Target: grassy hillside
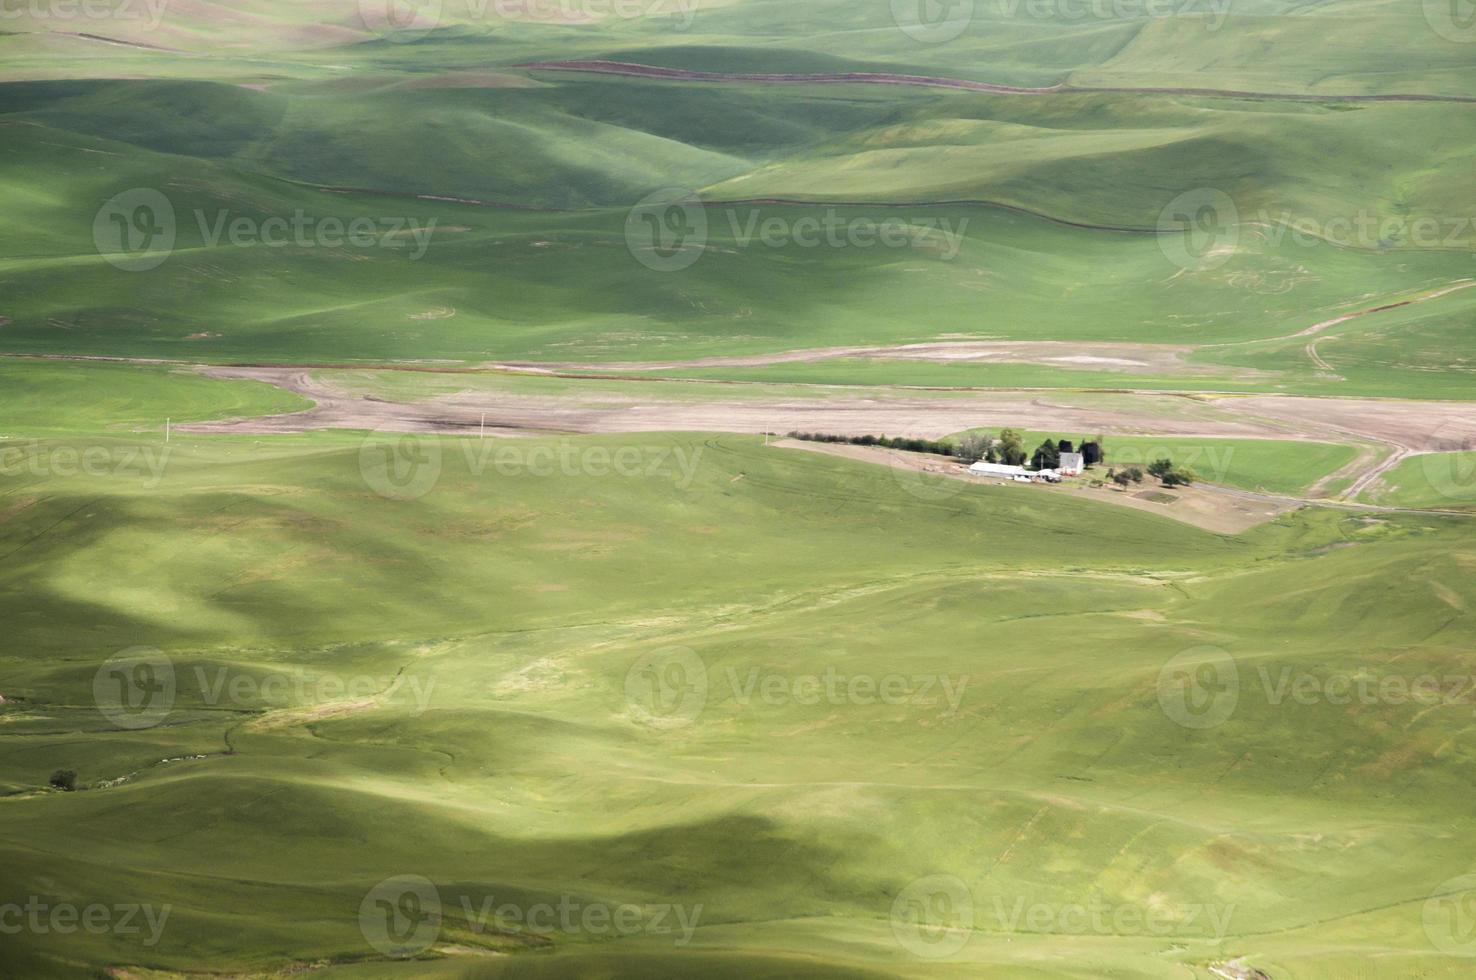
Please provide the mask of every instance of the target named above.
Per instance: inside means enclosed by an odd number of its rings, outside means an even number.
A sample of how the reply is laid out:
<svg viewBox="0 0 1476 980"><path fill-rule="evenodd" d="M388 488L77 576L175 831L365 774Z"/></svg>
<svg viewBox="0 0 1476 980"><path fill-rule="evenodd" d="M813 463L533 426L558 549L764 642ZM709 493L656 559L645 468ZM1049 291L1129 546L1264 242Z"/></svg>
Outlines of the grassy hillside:
<svg viewBox="0 0 1476 980"><path fill-rule="evenodd" d="M1140 388L1470 399L1476 298L1469 175L1476 158L1476 50L1456 7L1383 0L1242 0L1176 8L975 2L966 22L925 24L903 2L728 0L627 5L443 3L435 20L394 30L358 0L109 0L103 5L29 4L0 11L0 778L0 976L166 980L208 976L372 978L739 977L1223 980L1243 957L1247 980L1457 980L1470 974L1472 621L1476 528L1468 515L1303 508L1234 536L1073 495L933 478L719 432L479 439L353 432L204 436L168 424L303 410L307 402L264 384L208 380L189 363L295 364L381 402L482 393L492 405L559 394L608 418L658 399L814 404L845 397L947 402L969 387L1086 389L999 397L1185 424L1205 407L1092 392ZM1166 454L1229 487L1304 494L1351 462L1353 445L1110 435L1109 464ZM1472 453L1407 458L1372 493L1373 503L1468 509ZM591 59L792 80L654 79L528 65ZM907 74L1054 90L1023 94L801 77L821 73ZM542 361L548 373L383 370ZM995 342L924 359L896 344ZM840 347L850 356L777 362L767 354Z"/></svg>
<svg viewBox="0 0 1476 980"><path fill-rule="evenodd" d="M1446 673L1460 656L1472 547L1465 523L1297 516L1237 541L1093 503L977 485L924 501L880 467L766 449L754 438L599 437L568 440L572 476L481 464L485 443L443 440L439 480L414 503L371 493L356 436L273 439L182 438L153 490L115 474L8 477L7 650L3 741L5 900L138 902L173 908L156 946L125 935L22 935L17 950L41 957L36 975L78 976L90 963L264 970L295 961L377 959L355 916L365 892L391 873L430 878L447 906L439 942L453 960L411 968L413 975L518 976L529 970L714 971L784 975L821 949L836 976L959 975L985 968L1157 978L1243 953L1269 968L1302 962L1297 930L1328 919L1361 924L1324 939L1320 970L1363 957L1371 934L1393 953L1384 976L1455 976L1417 935L1424 898L1461 863L1467 758L1445 747L1468 726L1467 712L1414 705L1273 702L1276 677ZM593 932L467 920L486 897L526 905L570 901L702 907L690 944L646 931L615 944ZM1215 729L1185 730L1162 707L1155 680L1170 658L1210 644L1238 659L1243 687L1234 715ZM917 954L890 924L894 900L913 880L945 871L962 879L978 914L968 944L940 961ZM176 698L162 725L129 731L88 705L102 661L134 646L157 649L173 664ZM706 672L700 710L664 716L629 692L633 668L671 652ZM1007 911L1019 903L1055 910L1083 901L1165 912L1168 934L1012 923ZM891 704L854 692L811 704L795 680L829 671L875 679L898 674L909 693ZM666 462L654 475L596 476L591 461L622 448ZM1335 609L1368 609L1354 633L1329 637L1322 625ZM55 768L76 768L85 792L35 792ZM456 953L475 948L518 953L503 964ZM1225 936L1209 933L1195 908L1225 916ZM513 459L528 462L541 442L517 441ZM342 975L409 975L368 964Z"/></svg>
<svg viewBox="0 0 1476 980"><path fill-rule="evenodd" d="M888 344L952 337L1205 343L1283 335L1382 297L1435 289L1469 274L1469 259L1459 251L1411 250L1394 263L1377 251L1248 238L1223 265L1185 271L1155 235L1076 229L990 207L930 208L719 206L705 208L706 236L688 244L696 263L676 272L648 267L640 227L629 238L627 211L527 212L388 195L334 194L213 164L184 166L177 157L108 141L18 124L2 149L18 200L0 227L10 259L0 262L4 346L11 352L86 352L210 361L343 362L412 358L601 360L688 357L847 344ZM173 251L146 272L116 268L97 248L117 253L117 226L93 221L110 198L139 187L157 189L174 221ZM838 246L814 246L817 221L843 229ZM355 218L369 221L369 233L355 245L344 231ZM305 221L303 237L266 223ZM879 237L884 226L897 235L891 248Z"/></svg>

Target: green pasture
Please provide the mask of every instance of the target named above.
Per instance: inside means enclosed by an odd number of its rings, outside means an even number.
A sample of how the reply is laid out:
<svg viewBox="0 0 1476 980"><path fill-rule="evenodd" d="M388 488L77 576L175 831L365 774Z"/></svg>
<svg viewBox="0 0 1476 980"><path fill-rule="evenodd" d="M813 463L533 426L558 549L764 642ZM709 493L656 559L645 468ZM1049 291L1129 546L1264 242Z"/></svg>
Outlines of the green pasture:
<svg viewBox="0 0 1476 980"><path fill-rule="evenodd" d="M161 365L113 364L98 362L54 362L25 358L0 358L0 386L3 390L3 410L0 414L0 437L112 432L120 435L140 431L157 431L162 435L168 421L179 423L285 413L310 408L309 401L267 384L209 379L184 369Z"/></svg>
<svg viewBox="0 0 1476 980"><path fill-rule="evenodd" d="M1419 930L1425 896L1463 867L1469 758L1451 747L1470 722L1463 709L1274 700L1283 670L1320 676L1448 673L1463 661L1471 528L1456 518L1362 518L1314 509L1233 539L1094 502L953 481L919 484L912 473L764 446L756 437L647 435L504 441L419 438L389 457L378 440L342 433L268 438L176 436L160 477L40 467L3 475L6 622L0 777L9 792L0 840L8 871L0 900L171 906L161 936L24 933L6 947L37 976L71 976L107 966L254 971L325 960L344 976L519 976L543 973L960 976L983 969L1144 977L1196 973L1232 954L1302 970L1300 931L1335 919L1319 970L1366 955L1371 935L1391 950L1387 976L1447 969ZM359 933L359 902L379 880L407 873L429 878L446 906L437 941L413 967L387 962ZM608 936L467 916L489 898L518 907L548 903L702 906L694 932ZM1243 691L1234 714L1214 730L1183 729L1163 709L1155 680L1171 657L1210 645L1236 657ZM964 881L977 915L965 946L937 961L896 938L890 909L910 881L942 872ZM125 730L94 706L94 679L109 657L142 646L170 659L177 694L157 726ZM1019 902L1054 910L1084 901L1164 910L1171 934L1076 934L1056 919L1030 929L1005 914ZM672 652L705 670L707 692L693 715L631 697L631 679ZM794 681L827 675L905 678L906 698L808 701ZM129 442L75 437L36 444L41 459ZM55 768L77 769L82 792L40 789ZM1201 905L1227 917L1224 936L1202 933ZM622 449L642 460L628 476L607 472ZM1328 635L1327 616L1350 615L1349 632ZM395 457L412 469L386 484Z"/></svg>

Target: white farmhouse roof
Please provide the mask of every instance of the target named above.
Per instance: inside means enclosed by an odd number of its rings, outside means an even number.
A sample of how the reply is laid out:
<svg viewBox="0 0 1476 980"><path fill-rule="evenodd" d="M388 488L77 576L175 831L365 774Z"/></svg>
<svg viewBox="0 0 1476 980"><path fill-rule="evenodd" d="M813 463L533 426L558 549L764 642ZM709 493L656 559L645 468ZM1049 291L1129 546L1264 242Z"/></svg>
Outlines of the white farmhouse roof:
<svg viewBox="0 0 1476 980"><path fill-rule="evenodd" d="M1027 470L1022 466L983 462L979 461L970 466L969 472L976 475L991 476L1005 476L1028 475L1032 472Z"/></svg>
<svg viewBox="0 0 1476 980"><path fill-rule="evenodd" d="M1060 453L1059 464L1059 469L1065 473L1080 472L1084 467L1084 454L1072 452Z"/></svg>

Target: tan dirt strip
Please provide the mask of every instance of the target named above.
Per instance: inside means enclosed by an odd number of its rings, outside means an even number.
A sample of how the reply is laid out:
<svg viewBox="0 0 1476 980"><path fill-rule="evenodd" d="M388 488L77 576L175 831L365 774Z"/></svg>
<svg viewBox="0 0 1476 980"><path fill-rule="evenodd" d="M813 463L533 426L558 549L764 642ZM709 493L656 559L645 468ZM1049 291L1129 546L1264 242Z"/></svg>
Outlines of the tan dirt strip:
<svg viewBox="0 0 1476 980"><path fill-rule="evenodd" d="M1459 402L1273 395L1233 395L1215 398L1158 391L1095 393L968 390L944 398L900 389L830 389L829 397L780 399L770 402L727 400L672 400L601 393L539 396L473 389L405 403L350 392L322 372L299 367L197 367L206 376L270 383L316 401L316 408L294 414L179 426L194 431L298 432L321 428L387 428L398 431L466 432L480 427L483 414L499 432L580 432L603 433L673 431L783 432L801 430L850 435L886 433L936 438L968 428L1006 426L1091 433L1142 434L1190 438L1244 438L1373 442L1408 451L1437 451L1434 439L1476 439L1476 406ZM1091 403L1071 404L1079 396Z"/></svg>
<svg viewBox="0 0 1476 980"><path fill-rule="evenodd" d="M911 343L894 345L814 348L747 355L726 355L663 361L599 362L497 362L497 368L528 373L570 372L635 373L685 369L740 368L811 362L853 357L873 357L950 362L984 360L994 363L1031 363L1061 365L1109 371L1124 370L1244 377L1264 376L1258 371L1211 364L1190 364L1186 357L1196 349L1193 345L1118 342L1023 341L981 339Z"/></svg>
<svg viewBox="0 0 1476 980"><path fill-rule="evenodd" d="M535 62L512 66L525 70L584 72L638 77L661 80L708 82L801 83L849 83L924 86L1009 95L1043 96L1061 94L1125 94L1199 96L1203 97L1308 102L1476 102L1476 96L1417 94L1361 94L1323 95L1296 93L1277 93L1181 87L1154 88L1134 87L1081 87L1062 84L1048 87L1022 87L946 77L879 72L803 73L746 73L710 72L598 59Z"/></svg>
<svg viewBox="0 0 1476 980"><path fill-rule="evenodd" d="M1463 402L1204 392L996 389L926 389L793 385L824 390L824 397L782 397L772 401L666 399L601 392L540 395L472 389L402 402L346 389L332 377L393 367L214 365L102 356L19 355L44 359L170 364L216 378L265 382L311 399L314 408L289 414L177 425L176 431L239 433L294 433L333 428L460 434L531 435L548 433L701 432L783 433L797 430L849 435L881 434L937 438L966 429L1010 427L1089 434L1162 436L1174 438L1304 440L1388 446L1388 456L1360 455L1355 463L1379 460L1372 471L1357 476L1355 488L1364 490L1406 454L1441 451L1451 443L1476 442L1476 405ZM424 365L398 367L416 373L489 376L489 369ZM1352 463L1328 479L1348 479L1357 473ZM729 381L709 385L720 393ZM634 381L618 375L603 380Z"/></svg>

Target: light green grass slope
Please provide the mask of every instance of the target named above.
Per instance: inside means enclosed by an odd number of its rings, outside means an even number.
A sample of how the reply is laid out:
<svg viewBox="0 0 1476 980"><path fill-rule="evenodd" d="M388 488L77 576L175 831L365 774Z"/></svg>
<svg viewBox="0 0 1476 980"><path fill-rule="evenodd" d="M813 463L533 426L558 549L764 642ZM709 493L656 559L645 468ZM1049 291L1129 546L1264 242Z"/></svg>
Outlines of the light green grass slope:
<svg viewBox="0 0 1476 980"><path fill-rule="evenodd" d="M4 900L169 903L173 912L157 946L127 935L24 934L11 947L45 977L121 963L208 970L271 969L296 961L367 962L342 976L688 975L807 975L1204 977L1207 963L1241 953L1288 976L1320 977L1384 948L1375 977L1454 976L1419 931L1425 896L1465 865L1468 709L1272 700L1282 670L1314 676L1446 674L1461 664L1472 545L1466 524L1306 514L1235 541L1104 505L958 483L941 496L873 466L765 448L754 438L597 437L564 441L579 462L568 476L477 466L476 441L444 440L439 483L415 504L378 497L363 482L359 440L344 435L272 440L182 438L158 486L145 489L123 474L7 476L5 672L0 778L20 797L3 800ZM447 902L442 941L514 955L394 968L359 935L357 907L371 885L396 873L429 877ZM690 945L667 933L617 942L509 923L479 933L460 902L558 902L702 905ZM117 651L145 644L174 661L178 701L161 727L120 732L88 705L98 665ZM899 944L888 921L894 898L914 878L956 874L977 910L973 936L959 953L934 962ZM1215 730L1184 730L1161 709L1156 681L1170 657L1210 644L1236 657L1243 690L1232 716ZM676 645L701 658L710 684L690 725L649 728L625 685L638 659ZM946 677L960 695L952 711L940 685L897 704L751 694L829 669L850 676ZM999 914L1021 902L1056 909L1080 902L1168 910L1172 935L1022 926ZM620 478L591 476L592 449L696 459L696 469ZM24 796L59 767L77 768L85 784L129 776L116 787ZM1221 942L1184 917L1201 905L1228 917ZM379 696L344 708L338 683L360 678ZM1334 919L1305 971L1305 930Z"/></svg>

